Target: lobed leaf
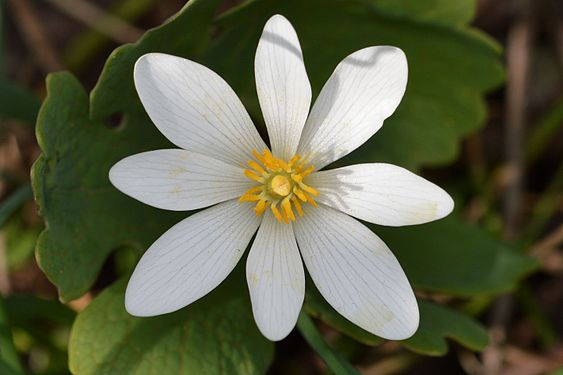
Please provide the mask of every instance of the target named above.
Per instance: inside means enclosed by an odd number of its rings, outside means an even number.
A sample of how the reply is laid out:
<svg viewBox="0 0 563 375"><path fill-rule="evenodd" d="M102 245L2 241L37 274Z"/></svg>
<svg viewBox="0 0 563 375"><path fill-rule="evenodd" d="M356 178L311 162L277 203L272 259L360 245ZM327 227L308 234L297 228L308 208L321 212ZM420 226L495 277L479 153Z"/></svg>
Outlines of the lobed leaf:
<svg viewBox="0 0 563 375"><path fill-rule="evenodd" d="M120 130L114 130L89 119L87 97L79 82L70 73L56 73L47 78L48 95L40 113L37 126L37 139L43 152L32 168L32 183L35 196L47 227L39 236L36 247L37 262L46 275L58 288L60 298L65 301L79 297L87 291L93 283L106 258L112 250L124 244L129 244L141 249L146 247L184 215L164 212L144 205L122 194L110 185L107 175L109 168L119 159L159 139L153 127L138 127L128 123Z"/></svg>
<svg viewBox="0 0 563 375"><path fill-rule="evenodd" d="M246 295L228 289L228 285L224 285L205 298L175 313L149 318L137 318L130 315L124 309L124 298L125 280L121 280L101 293L77 318L72 330L69 348L69 366L72 373L82 375L99 374L261 374L265 372L273 357L273 344L267 341L256 329Z"/></svg>
<svg viewBox="0 0 563 375"><path fill-rule="evenodd" d="M60 298L65 301L75 299L89 290L105 260L111 251L123 245L131 245L143 251L163 232L188 214L167 212L148 207L118 192L108 181L109 168L125 156L159 148L172 147L151 122L141 106L133 85L133 67L137 58L148 51L161 51L189 57L201 49L207 42L212 15L219 0L204 1L196 0L189 3L177 16L161 27L148 31L138 43L122 46L112 53L89 100L79 82L70 73L57 73L47 78L48 95L42 106L37 123L37 137L42 153L32 169L32 181L34 193L47 226L37 242L37 257L39 265L47 276L59 289Z"/></svg>

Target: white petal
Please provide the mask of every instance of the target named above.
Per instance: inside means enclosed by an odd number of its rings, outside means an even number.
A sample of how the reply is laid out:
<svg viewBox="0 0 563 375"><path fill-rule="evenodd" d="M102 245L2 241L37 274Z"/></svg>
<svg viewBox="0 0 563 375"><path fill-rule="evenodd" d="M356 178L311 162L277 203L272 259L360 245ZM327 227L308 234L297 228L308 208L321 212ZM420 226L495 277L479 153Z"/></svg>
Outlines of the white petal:
<svg viewBox="0 0 563 375"><path fill-rule="evenodd" d="M298 244L308 271L321 294L341 315L360 327L374 334L387 339L400 340L408 338L416 331L419 321L419 315L417 303L408 281L399 263L386 245L377 236L361 223L347 215L320 204L318 208L305 207L305 214L295 222L294 228Z"/></svg>
<svg viewBox="0 0 563 375"><path fill-rule="evenodd" d="M305 286L305 280L303 267L292 226L279 223L268 210L265 215L249 254L246 267L247 278L255 321L263 335L270 340L277 341L286 337L294 327L303 303Z"/></svg>
<svg viewBox="0 0 563 375"><path fill-rule="evenodd" d="M232 200L201 211L176 224L151 245L137 265L127 287L125 298L125 305L128 312L135 316L153 316L175 311L195 301L208 293L220 284L229 274L238 262L259 225L260 221L252 210L250 204Z"/></svg>
<svg viewBox="0 0 563 375"><path fill-rule="evenodd" d="M143 56L137 61L134 71L135 85L141 100L149 116L161 132L173 143L182 148L216 158L237 165L243 164L250 159L252 149L262 150L265 146L244 107L232 89L219 75L202 65L192 61L178 57L159 53L151 53Z"/></svg>
<svg viewBox="0 0 563 375"><path fill-rule="evenodd" d="M377 224L391 226L398 226L419 224L443 218L451 212L454 204L452 198L443 189L419 176L403 168L394 165L381 163L361 164L315 173L307 179L307 183L319 191L320 195L316 199L320 202L363 220Z"/></svg>
<svg viewBox="0 0 563 375"><path fill-rule="evenodd" d="M109 173L110 180L114 186L124 193L146 204L159 208L177 211L191 210L205 207L234 198L240 197L247 190L253 186L252 181L245 177L243 169L207 156L192 152L178 149L168 149L141 153L124 158L113 166Z"/></svg>
<svg viewBox="0 0 563 375"><path fill-rule="evenodd" d="M280 15L275 15L269 19L265 26L257 48L255 60L255 74L258 97L268 131L273 152L276 156L286 159L293 157L297 149L302 130L309 111L311 100L311 89L305 68L299 41L296 33L289 21Z"/></svg>
<svg viewBox="0 0 563 375"><path fill-rule="evenodd" d="M351 152L371 137L382 125L384 120L394 112L405 91L408 72L406 57L400 49L387 46L379 46L362 49L346 57L337 67L323 88L312 108L311 113L305 125L299 146L298 153L319 169Z"/></svg>

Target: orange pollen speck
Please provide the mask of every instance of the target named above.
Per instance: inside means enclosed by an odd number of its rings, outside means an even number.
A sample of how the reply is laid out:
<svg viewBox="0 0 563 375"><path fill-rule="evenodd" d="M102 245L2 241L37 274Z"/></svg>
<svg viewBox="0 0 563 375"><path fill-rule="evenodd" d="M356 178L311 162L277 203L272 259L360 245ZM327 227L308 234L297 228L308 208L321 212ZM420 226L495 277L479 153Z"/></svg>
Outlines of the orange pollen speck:
<svg viewBox="0 0 563 375"><path fill-rule="evenodd" d="M255 150L251 151L253 155L259 162L251 160L247 163L250 168L244 171L245 176L259 184L246 192L239 200L243 202L257 202L254 210L257 216L262 215L269 207L278 221L286 223L297 220L293 210L294 206L299 216L303 216L302 203L308 203L317 208L317 205L313 198L319 195L318 191L302 182L305 177L314 171L314 166L306 166L305 163L300 163L300 156L296 155L287 162L274 156L268 149L264 149L262 155Z"/></svg>

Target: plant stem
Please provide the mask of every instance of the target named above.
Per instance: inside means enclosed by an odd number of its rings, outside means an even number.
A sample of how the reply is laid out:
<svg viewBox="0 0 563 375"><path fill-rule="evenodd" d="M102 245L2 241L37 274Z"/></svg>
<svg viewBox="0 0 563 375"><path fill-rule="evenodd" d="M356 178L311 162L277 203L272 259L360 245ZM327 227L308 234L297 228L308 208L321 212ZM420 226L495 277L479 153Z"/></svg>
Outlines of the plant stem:
<svg viewBox="0 0 563 375"><path fill-rule="evenodd" d="M337 375L342 375L360 374L353 367L353 366L346 361L326 343L318 331L313 321L306 313L302 311L297 322L297 327L305 339L309 344L323 360L329 369Z"/></svg>

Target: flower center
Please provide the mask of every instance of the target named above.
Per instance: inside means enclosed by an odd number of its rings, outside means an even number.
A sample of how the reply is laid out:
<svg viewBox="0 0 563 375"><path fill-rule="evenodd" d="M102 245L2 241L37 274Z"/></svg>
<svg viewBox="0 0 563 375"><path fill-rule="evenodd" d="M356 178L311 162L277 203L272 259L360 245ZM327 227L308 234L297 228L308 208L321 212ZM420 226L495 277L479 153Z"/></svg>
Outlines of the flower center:
<svg viewBox="0 0 563 375"><path fill-rule="evenodd" d="M318 191L304 183L302 179L314 171L314 166L306 166L297 155L287 162L274 156L268 149L264 149L262 155L255 150L251 153L261 162L259 163L253 160L248 161L249 169L244 171L245 176L257 182L259 185L248 190L239 200L243 202L257 202L254 210L257 216L262 215L269 206L278 221L287 223L297 220L292 208L295 207L299 216L303 216L302 203L308 203L316 207L317 205L311 196L318 196Z"/></svg>

